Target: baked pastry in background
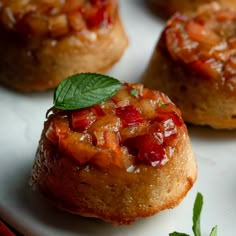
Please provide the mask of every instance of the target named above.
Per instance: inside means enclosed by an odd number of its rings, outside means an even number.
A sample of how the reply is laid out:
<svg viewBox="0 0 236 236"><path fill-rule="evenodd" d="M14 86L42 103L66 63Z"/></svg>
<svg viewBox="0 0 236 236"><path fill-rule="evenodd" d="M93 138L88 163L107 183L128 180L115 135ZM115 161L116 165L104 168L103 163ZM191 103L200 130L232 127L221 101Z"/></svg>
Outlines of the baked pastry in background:
<svg viewBox="0 0 236 236"><path fill-rule="evenodd" d="M229 8L236 9L236 2L233 0L147 0L150 5L153 11L163 17L169 17L175 13L178 12L184 13L189 12L193 12L197 10L201 5L209 3L216 2L224 6Z"/></svg>
<svg viewBox="0 0 236 236"><path fill-rule="evenodd" d="M195 182L197 174L197 168L187 130L178 109L163 93L146 89L140 84L130 84L124 83L116 94L104 102L85 108L77 110L64 110L53 108L50 112L44 125L32 173L31 184L35 187L54 205L69 212L83 216L96 217L115 224L130 224L138 218L150 216L162 210L172 208L179 204Z"/></svg>
<svg viewBox="0 0 236 236"><path fill-rule="evenodd" d="M68 0L64 1L58 0L28 0L24 1L20 0L13 1L5 0L0 0L0 29L1 33L0 42L0 83L12 88L22 91L43 90L56 87L61 80L66 77L75 73L84 72L102 72L108 70L113 64L119 60L127 46L128 40L119 16L117 0Z"/></svg>
<svg viewBox="0 0 236 236"><path fill-rule="evenodd" d="M167 94L177 106L181 109L184 120L194 124L207 125L219 129L232 129L236 128L236 36L236 13L227 9L221 8L219 4L214 3L200 7L196 13L191 15L177 13L169 20L157 44L150 62L144 76L144 85L150 88L159 90Z"/></svg>

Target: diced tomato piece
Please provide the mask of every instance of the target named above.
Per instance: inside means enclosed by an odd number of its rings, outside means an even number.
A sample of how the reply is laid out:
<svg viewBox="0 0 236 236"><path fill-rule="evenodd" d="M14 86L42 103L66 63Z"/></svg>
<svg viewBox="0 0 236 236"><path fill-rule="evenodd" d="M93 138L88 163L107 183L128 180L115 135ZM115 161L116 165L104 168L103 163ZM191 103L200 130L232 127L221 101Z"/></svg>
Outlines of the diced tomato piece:
<svg viewBox="0 0 236 236"><path fill-rule="evenodd" d="M124 127L130 126L137 125L141 124L145 122L144 118L142 117L140 113L134 106L130 105L127 106L116 108L116 115L120 118L122 123Z"/></svg>
<svg viewBox="0 0 236 236"><path fill-rule="evenodd" d="M165 121L169 119L172 119L174 123L177 127L179 127L183 125L183 121L179 115L174 112L170 113L158 113L157 118L158 121Z"/></svg>
<svg viewBox="0 0 236 236"><path fill-rule="evenodd" d="M72 114L71 119L72 117L72 127L75 129L82 130L82 131L84 130L93 123L96 119L96 117L94 113L89 109L81 109L79 110L73 111Z"/></svg>
<svg viewBox="0 0 236 236"><path fill-rule="evenodd" d="M163 145L160 144L157 138L155 138L154 134L148 134L140 136L127 140L127 146L133 148L138 152L137 156L140 161L143 161L153 166L157 166L161 164L162 162L166 157L165 151Z"/></svg>
<svg viewBox="0 0 236 236"><path fill-rule="evenodd" d="M97 6L106 4L107 0L90 0L91 4Z"/></svg>
<svg viewBox="0 0 236 236"><path fill-rule="evenodd" d="M101 105L95 105L91 107L92 112L98 117L101 116L105 115L104 111L103 110L100 106Z"/></svg>
<svg viewBox="0 0 236 236"><path fill-rule="evenodd" d="M15 236L15 235L1 220L0 222L0 235L3 236Z"/></svg>
<svg viewBox="0 0 236 236"><path fill-rule="evenodd" d="M160 165L162 161L166 158L166 155L163 146L159 144L155 141L155 142L151 139L149 139L148 142L143 140L141 146L142 144L142 149L141 147L138 154L138 159L142 161L144 161L152 165L152 166L156 166ZM143 144L144 142L145 144L144 146Z"/></svg>
<svg viewBox="0 0 236 236"><path fill-rule="evenodd" d="M87 14L86 21L89 28L91 28L99 26L105 19L106 14L106 10L105 7L102 7L98 9L94 8L92 8Z"/></svg>

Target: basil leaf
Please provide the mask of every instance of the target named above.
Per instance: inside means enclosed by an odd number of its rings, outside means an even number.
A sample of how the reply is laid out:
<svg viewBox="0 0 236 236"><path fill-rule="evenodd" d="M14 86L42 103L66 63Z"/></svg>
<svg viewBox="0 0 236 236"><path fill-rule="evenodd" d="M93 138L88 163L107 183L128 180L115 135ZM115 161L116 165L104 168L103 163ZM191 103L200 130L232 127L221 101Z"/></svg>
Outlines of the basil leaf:
<svg viewBox="0 0 236 236"><path fill-rule="evenodd" d="M203 197L201 193L198 193L195 200L193 211L193 224L192 229L194 233L195 236L201 236L200 223L200 219L203 203Z"/></svg>
<svg viewBox="0 0 236 236"><path fill-rule="evenodd" d="M213 227L211 232L210 235L211 236L217 236L217 226L216 226L214 227Z"/></svg>
<svg viewBox="0 0 236 236"><path fill-rule="evenodd" d="M80 74L76 74L69 77L63 80L58 86L55 90L54 95L54 106L59 109L66 110L72 110L79 109L92 106L108 99L112 96L118 91L122 84L121 82L114 78L105 75L93 73L82 73Z"/></svg>
<svg viewBox="0 0 236 236"><path fill-rule="evenodd" d="M170 233L169 236L190 236L188 234L176 232L172 232L174 233Z"/></svg>
<svg viewBox="0 0 236 236"><path fill-rule="evenodd" d="M193 224L192 229L194 233L194 236L201 236L200 223L200 218L203 205L203 197L201 193L197 193L197 195L194 204L193 212L193 216L192 221L193 219ZM188 234L176 232L172 232L174 233L170 233L169 236L189 236ZM217 236L217 226L216 226L214 227L213 227L211 232L210 235L211 236Z"/></svg>

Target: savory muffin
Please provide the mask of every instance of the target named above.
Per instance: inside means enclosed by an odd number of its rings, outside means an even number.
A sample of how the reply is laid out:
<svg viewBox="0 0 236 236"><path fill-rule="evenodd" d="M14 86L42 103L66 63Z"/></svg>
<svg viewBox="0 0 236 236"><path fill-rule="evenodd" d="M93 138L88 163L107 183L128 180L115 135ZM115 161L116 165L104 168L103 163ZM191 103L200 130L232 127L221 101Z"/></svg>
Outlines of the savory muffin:
<svg viewBox="0 0 236 236"><path fill-rule="evenodd" d="M154 12L163 17L169 17L173 15L174 13L179 12L184 13L195 12L201 5L210 3L215 2L221 4L221 5L229 8L236 9L236 2L233 0L177 0L148 0L148 3L151 7Z"/></svg>
<svg viewBox="0 0 236 236"><path fill-rule="evenodd" d="M48 112L40 140L32 173L31 184L35 187L54 205L69 212L84 216L97 217L115 224L130 224L138 218L150 216L165 209L172 208L179 204L195 182L197 174L197 168L187 130L178 108L163 93L146 89L140 84L133 84L123 83L115 94L103 102L84 108L72 110L63 110L54 107Z"/></svg>
<svg viewBox="0 0 236 236"><path fill-rule="evenodd" d="M236 129L236 123L236 33L236 12L225 9L214 3L202 6L195 14L191 15L176 13L168 22L157 44L150 62L144 76L144 85L150 88L157 89L167 94L174 103L181 109L184 120L194 124L207 125L219 129Z"/></svg>
<svg viewBox="0 0 236 236"><path fill-rule="evenodd" d="M101 72L109 69L113 64L119 60L128 44L128 40L121 22L118 11L117 0L69 0L65 1L57 0L28 0L24 1L20 0L0 0L0 29L1 33L0 42L0 83L16 90L24 91L43 90L56 87L62 79L75 73L84 72Z"/></svg>

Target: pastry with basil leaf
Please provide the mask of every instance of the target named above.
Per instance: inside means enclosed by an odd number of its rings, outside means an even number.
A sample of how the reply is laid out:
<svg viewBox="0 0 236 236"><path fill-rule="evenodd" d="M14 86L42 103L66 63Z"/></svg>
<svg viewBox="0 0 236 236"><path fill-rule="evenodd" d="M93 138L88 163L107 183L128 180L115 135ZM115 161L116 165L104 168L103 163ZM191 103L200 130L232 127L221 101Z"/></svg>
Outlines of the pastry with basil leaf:
<svg viewBox="0 0 236 236"><path fill-rule="evenodd" d="M40 191L46 198L56 206L69 212L84 216L96 217L115 224L130 224L138 218L151 216L165 209L173 208L179 204L195 182L197 175L197 168L186 126L183 121L180 111L170 100L166 95L160 92L144 88L142 84L138 83L130 84L105 75L89 73L84 73L71 76L62 81L56 89L54 95L54 105L46 112L46 119L40 140L32 172L31 185Z"/></svg>

